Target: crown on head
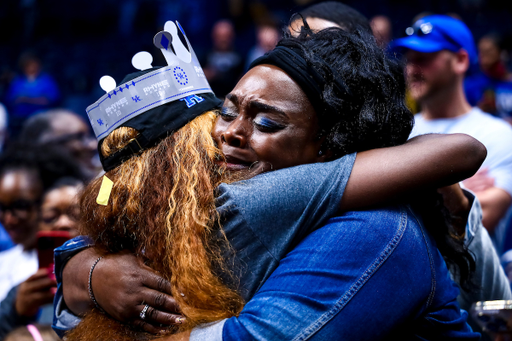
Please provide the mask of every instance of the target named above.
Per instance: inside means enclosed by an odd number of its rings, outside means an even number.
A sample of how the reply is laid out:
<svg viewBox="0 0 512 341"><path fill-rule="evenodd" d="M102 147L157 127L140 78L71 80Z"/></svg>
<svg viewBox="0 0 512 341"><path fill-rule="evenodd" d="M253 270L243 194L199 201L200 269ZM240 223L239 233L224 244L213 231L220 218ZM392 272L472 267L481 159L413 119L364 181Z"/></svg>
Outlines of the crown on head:
<svg viewBox="0 0 512 341"><path fill-rule="evenodd" d="M164 26L164 30L156 34L153 40L154 45L161 50L168 66L151 71L118 86L113 78L109 76L103 76L100 80L100 85L107 93L93 104L88 106L86 110L94 132L98 140L102 139L115 129L127 121L145 112L163 104L183 99L188 102L193 100L200 101L201 97L193 96L202 93L213 93L208 83L196 56L181 26L178 22L167 21ZM132 59L132 65L137 69L142 71L152 68L153 59L150 53L143 51L134 55ZM179 36L178 28L185 39L186 47Z"/></svg>

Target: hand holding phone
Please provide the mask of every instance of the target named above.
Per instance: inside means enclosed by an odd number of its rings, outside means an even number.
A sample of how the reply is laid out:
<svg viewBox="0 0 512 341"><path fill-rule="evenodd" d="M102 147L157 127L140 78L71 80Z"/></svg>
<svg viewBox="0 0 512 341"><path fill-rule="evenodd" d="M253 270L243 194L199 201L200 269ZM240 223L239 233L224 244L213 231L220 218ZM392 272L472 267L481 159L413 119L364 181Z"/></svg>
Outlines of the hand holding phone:
<svg viewBox="0 0 512 341"><path fill-rule="evenodd" d="M16 294L15 307L16 311L19 316L28 317L32 317L36 315L41 306L52 303L56 291L57 285L55 278L49 269L39 269L37 272L19 285L17 295Z"/></svg>

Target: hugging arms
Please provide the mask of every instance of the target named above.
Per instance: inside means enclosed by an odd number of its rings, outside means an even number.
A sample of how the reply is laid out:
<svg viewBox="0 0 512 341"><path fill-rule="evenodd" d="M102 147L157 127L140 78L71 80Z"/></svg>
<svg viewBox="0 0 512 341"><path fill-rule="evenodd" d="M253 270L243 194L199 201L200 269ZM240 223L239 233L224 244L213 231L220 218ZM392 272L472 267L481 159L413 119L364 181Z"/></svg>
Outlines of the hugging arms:
<svg viewBox="0 0 512 341"><path fill-rule="evenodd" d="M374 150L358 153L347 183L341 200L337 208L330 208L331 216L335 216L339 212L381 204L394 200L398 202L405 197L427 188L443 186L463 179L475 172L485 156L485 150L480 143L466 135L428 135L413 139L401 146ZM103 258L94 271L92 286L99 305L110 315L120 320L140 325L149 331L156 332L161 329L160 324L170 324L180 317L174 300L170 295L170 284L132 255L124 253ZM72 316L65 313L68 308L78 316L93 307L87 289L87 281L91 265L99 256L93 248L89 248L88 242L82 240L78 244L74 244L75 250L60 251L56 256L57 268L57 278L63 280L58 293L64 293L64 300L60 300L61 319L73 320ZM270 213L260 215L261 224L281 228ZM140 321L140 302L146 302L151 306L147 321ZM294 186L305 186L308 181L308 175L302 172L299 177L295 173ZM63 271L59 260L67 258L79 250L84 250L69 260ZM331 233L335 226L330 224L330 228L315 234ZM272 204L277 205L283 198L276 197ZM281 251L280 257L284 257L287 253L285 249ZM320 224L330 217L314 222ZM287 188L287 183L281 183L283 189ZM275 188L276 193L282 193L281 189ZM302 210L307 204L301 201ZM277 263L272 263L272 268L277 268ZM314 167L325 167L322 163ZM60 328L71 328L71 324ZM314 236L308 239L314 241ZM265 277L270 276L271 270ZM341 179L339 185L343 187Z"/></svg>
<svg viewBox="0 0 512 341"><path fill-rule="evenodd" d="M337 257L327 259L356 262L357 267L326 262L333 266L332 270L355 271L354 276L338 276L348 279L344 284L331 286L342 290L328 293L335 298L322 306L327 310L349 291L350 301L367 288L359 279L367 273L372 280L380 278L387 280L398 274L406 274L415 264L409 262L402 272L391 259L405 260L394 256L421 249L421 265L417 266L425 277L413 276L403 290L413 290L416 300L412 301L416 311L406 304L400 304L397 317L385 326L389 332L412 317L418 326L432 313L431 308L442 310L444 321L461 319L454 332L468 333L464 320L454 303L457 291L452 290L447 270L429 234L425 233L420 221L408 208L402 206L345 215L336 221L327 222L343 208L350 208L351 195L364 206L385 202L388 197L413 195L421 198L424 189L456 182L472 174L485 157L485 151L479 143L465 135L436 137L429 136L400 145L407 139L413 118L403 104L403 74L400 68L387 68L387 74L366 73L366 63L357 64L361 57L376 58L387 64L383 53L365 40L333 30L304 41L284 44L275 50L277 61L267 60L253 67L227 98L212 133L225 158L224 167L230 170L246 170L253 179L218 186L217 207L222 222L225 233L243 267L240 277L240 293L250 304L252 295L265 292L265 280L271 278L281 259L290 251L312 246L300 242L309 233L324 233L331 228L342 233L345 225L354 238L363 237L360 244L350 239L336 238L325 244L327 254L339 245L344 251ZM114 308L103 298L115 295L116 287L102 288L103 278L114 277L111 271L102 275L101 268L112 270L112 261L119 256L109 255L99 263L91 284L100 305L112 316L122 315L135 325L150 328L177 318L162 311L172 305L172 298L143 287L153 286L149 280L133 295L120 298L114 305L126 303L121 309ZM370 109L374 101L371 96L360 98L341 93L323 97L285 72L286 65L279 64L309 58L306 51L313 51L344 73L347 84L355 87L350 93L357 93L358 85L350 80L354 68L362 71L353 81L375 83L370 94L382 100L390 100L384 111ZM77 255L64 269L64 295L66 304L77 314L90 306L86 288L89 269L96 256L92 250ZM358 65L335 65L341 60L327 49L343 44L370 44L375 56L360 55L360 48L340 48L337 52L357 54L343 60L354 62ZM298 328L309 330L309 325L296 319L294 323L267 328L244 326L256 333L269 329L278 332ZM314 263L311 274L322 266L313 262L322 258L297 257L301 261ZM357 166L358 162L365 161L364 150L395 145L399 146L369 151L366 166ZM430 284L433 278L444 279L441 286L433 292ZM228 330L247 316L242 312L240 319L229 319L226 325ZM442 237L446 231L439 225L429 232ZM358 251L368 252L369 258L350 257ZM153 280L157 287L170 288L161 280ZM79 278L78 287L74 288L69 278ZM342 318L347 310L338 310L332 313ZM383 256L369 251L382 249L387 250ZM393 98L378 92L391 89ZM300 58L289 60L285 56L296 53ZM371 133L364 130L373 125L378 130ZM308 303L299 301L297 307L307 307ZM360 151L352 172L355 155L354 151ZM357 284L357 290L351 291L351 283ZM327 324L321 324L318 329L327 330ZM296 46L309 45L301 52ZM179 288L178 294L186 292L187 288ZM137 318L143 308L147 314ZM292 307L294 299L285 299ZM56 276L61 276L62 262ZM333 44L332 35L336 35L337 43ZM351 221L368 222L351 225ZM388 236L378 239L379 232ZM328 74L320 77L328 81ZM280 170L256 175L274 169ZM429 297L435 297L435 306Z"/></svg>

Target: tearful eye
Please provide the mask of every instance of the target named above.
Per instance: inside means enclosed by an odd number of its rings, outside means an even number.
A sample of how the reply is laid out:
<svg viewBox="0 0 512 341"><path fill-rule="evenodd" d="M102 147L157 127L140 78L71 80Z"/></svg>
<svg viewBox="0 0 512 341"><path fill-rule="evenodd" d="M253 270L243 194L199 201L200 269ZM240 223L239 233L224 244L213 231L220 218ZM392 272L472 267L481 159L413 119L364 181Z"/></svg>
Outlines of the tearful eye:
<svg viewBox="0 0 512 341"><path fill-rule="evenodd" d="M224 107L225 108L222 108L219 115L221 116L221 118L227 121L229 121L235 119L237 116L238 115L229 109Z"/></svg>
<svg viewBox="0 0 512 341"><path fill-rule="evenodd" d="M264 117L259 117L254 120L254 123L258 130L262 131L263 132L272 132L280 130L286 127L282 124L269 119Z"/></svg>

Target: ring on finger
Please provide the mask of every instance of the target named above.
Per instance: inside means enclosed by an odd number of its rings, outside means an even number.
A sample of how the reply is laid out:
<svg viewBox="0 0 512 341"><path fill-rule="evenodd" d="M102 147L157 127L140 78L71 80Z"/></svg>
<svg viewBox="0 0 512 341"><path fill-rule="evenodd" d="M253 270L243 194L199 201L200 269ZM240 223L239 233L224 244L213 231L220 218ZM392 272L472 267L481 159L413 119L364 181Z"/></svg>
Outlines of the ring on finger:
<svg viewBox="0 0 512 341"><path fill-rule="evenodd" d="M142 320L144 320L146 317L146 312L148 311L149 307L149 306L147 303L142 310L139 315Z"/></svg>

